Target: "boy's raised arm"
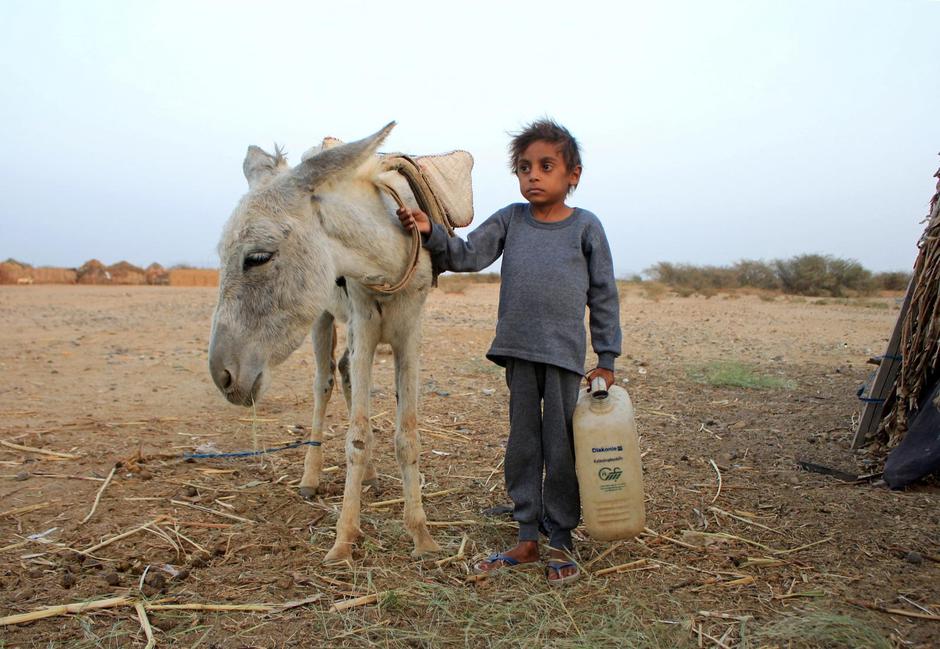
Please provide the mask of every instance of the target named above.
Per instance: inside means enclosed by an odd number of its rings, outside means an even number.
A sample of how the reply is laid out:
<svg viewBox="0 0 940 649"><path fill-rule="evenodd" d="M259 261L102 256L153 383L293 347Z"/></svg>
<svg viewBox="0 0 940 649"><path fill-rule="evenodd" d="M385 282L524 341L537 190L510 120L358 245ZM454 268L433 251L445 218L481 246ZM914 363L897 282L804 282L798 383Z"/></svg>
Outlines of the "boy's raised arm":
<svg viewBox="0 0 940 649"><path fill-rule="evenodd" d="M399 217L404 227L410 227L412 219L424 237L424 246L431 254L437 271L475 272L485 268L494 262L502 253L510 211L507 207L494 214L468 235L466 240L456 237L449 237L443 227L437 224L432 224L424 213L417 210L405 212L399 209Z"/></svg>

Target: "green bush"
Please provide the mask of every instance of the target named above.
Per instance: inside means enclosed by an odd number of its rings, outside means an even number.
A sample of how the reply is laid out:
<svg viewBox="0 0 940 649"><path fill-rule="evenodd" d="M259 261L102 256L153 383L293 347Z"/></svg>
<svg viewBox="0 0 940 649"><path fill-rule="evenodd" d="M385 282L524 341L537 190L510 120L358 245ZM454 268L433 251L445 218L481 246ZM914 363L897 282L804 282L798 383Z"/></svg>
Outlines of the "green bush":
<svg viewBox="0 0 940 649"><path fill-rule="evenodd" d="M668 262L660 262L645 271L653 280L678 288L691 289L694 293L706 289L722 289L735 288L739 286L733 269L725 267L711 266L696 266L689 264L675 264Z"/></svg>
<svg viewBox="0 0 940 649"><path fill-rule="evenodd" d="M877 279L857 261L816 254L806 254L769 262L743 259L730 266L699 266L666 262L659 262L644 272L654 280L666 284L681 294L698 293L712 296L716 291L740 288L749 288L774 291L781 290L785 293L801 295L841 297L848 295L866 295L887 285L895 286L906 281L896 273L878 275Z"/></svg>
<svg viewBox="0 0 940 649"><path fill-rule="evenodd" d="M781 287L780 279L772 265L759 260L740 260L734 264L732 268L736 276L738 284L743 287L751 287L769 290L779 290Z"/></svg>
<svg viewBox="0 0 940 649"><path fill-rule="evenodd" d="M774 262L784 292L801 295L843 297L846 293L869 294L874 290L871 273L855 260L848 260L816 254L803 254L784 260L778 260Z"/></svg>
<svg viewBox="0 0 940 649"><path fill-rule="evenodd" d="M689 376L697 382L706 384L716 387L735 387L761 390L762 389L793 388L792 382L783 377L761 374L758 369L750 365L736 361L727 360L710 362L704 365L692 368L688 372Z"/></svg>
<svg viewBox="0 0 940 649"><path fill-rule="evenodd" d="M892 272L883 272L874 274L873 278L873 283L877 290L894 291L905 291L911 278L911 273L902 271L894 271Z"/></svg>

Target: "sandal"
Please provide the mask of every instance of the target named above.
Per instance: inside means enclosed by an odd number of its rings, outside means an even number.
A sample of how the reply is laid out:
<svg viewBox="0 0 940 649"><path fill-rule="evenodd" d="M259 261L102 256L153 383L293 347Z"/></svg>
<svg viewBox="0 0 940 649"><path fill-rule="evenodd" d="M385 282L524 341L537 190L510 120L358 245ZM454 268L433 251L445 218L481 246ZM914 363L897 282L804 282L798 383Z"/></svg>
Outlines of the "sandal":
<svg viewBox="0 0 940 649"><path fill-rule="evenodd" d="M476 574L489 574L501 570L521 566L525 566L536 562L521 562L504 553L495 553L473 565L473 569ZM492 564L501 562L501 566L485 569L481 567L484 564Z"/></svg>
<svg viewBox="0 0 940 649"><path fill-rule="evenodd" d="M571 561L553 560L549 560L546 566L545 575L550 586L559 587L576 582L580 577L580 570L577 564ZM574 568L575 572L566 576L561 575L561 571L569 568ZM553 570L556 574L557 578L550 578L550 574Z"/></svg>

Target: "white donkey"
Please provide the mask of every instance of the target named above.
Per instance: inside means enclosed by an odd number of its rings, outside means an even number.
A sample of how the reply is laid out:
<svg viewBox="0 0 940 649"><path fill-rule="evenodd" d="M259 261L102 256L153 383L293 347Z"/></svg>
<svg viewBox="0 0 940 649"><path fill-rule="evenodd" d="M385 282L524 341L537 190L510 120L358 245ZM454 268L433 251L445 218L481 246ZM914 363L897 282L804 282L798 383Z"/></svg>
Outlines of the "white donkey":
<svg viewBox="0 0 940 649"><path fill-rule="evenodd" d="M325 409L333 388L334 319L348 321L348 374L343 372L350 414L346 443L347 469L343 502L334 544L325 561L349 560L359 530L362 482L376 477L372 467L373 435L369 415L372 364L377 343L388 342L394 350L397 405L395 447L403 478L405 526L413 538L415 556L440 549L428 532L421 496L417 414L421 312L433 279L429 255L422 250L416 271L405 289L389 295L366 288L365 284L392 284L408 270L410 241L394 212L397 206L376 184L381 171L374 153L395 123L365 139L318 152L291 169L279 151L273 156L250 146L243 166L249 187L224 228L219 247L221 266L219 300L214 314L209 352L210 374L229 402L245 406L258 402L273 367L287 359L312 329L316 371L311 442L321 443ZM318 490L323 453L319 445L308 447L300 492L308 497Z"/></svg>

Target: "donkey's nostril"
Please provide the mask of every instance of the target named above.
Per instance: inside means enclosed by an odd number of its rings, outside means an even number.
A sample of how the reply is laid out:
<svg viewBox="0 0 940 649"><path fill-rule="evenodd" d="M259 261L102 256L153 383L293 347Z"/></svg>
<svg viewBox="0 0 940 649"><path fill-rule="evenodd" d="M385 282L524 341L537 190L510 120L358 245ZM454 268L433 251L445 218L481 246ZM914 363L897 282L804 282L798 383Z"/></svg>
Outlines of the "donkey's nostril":
<svg viewBox="0 0 940 649"><path fill-rule="evenodd" d="M232 377L231 373L227 370L223 370L220 376L220 387L224 390L229 389L232 384Z"/></svg>

